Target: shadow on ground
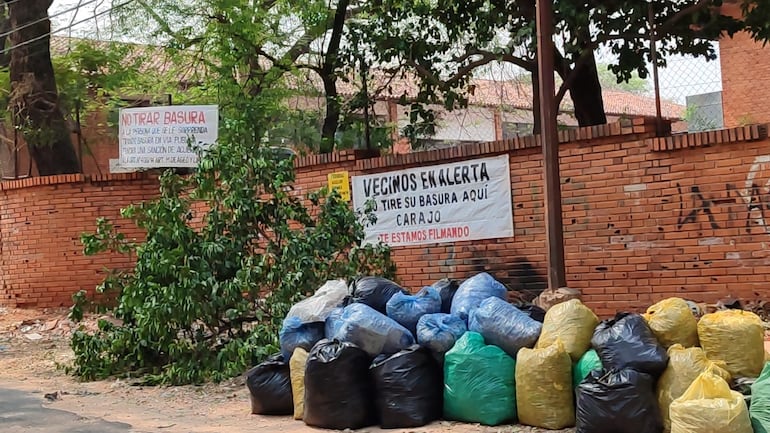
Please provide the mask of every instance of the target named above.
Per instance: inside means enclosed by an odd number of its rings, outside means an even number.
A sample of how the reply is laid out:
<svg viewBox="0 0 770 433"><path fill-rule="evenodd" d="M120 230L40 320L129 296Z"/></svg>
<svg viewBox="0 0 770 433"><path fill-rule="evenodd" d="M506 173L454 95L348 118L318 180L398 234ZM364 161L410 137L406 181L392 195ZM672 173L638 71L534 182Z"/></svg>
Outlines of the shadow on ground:
<svg viewBox="0 0 770 433"><path fill-rule="evenodd" d="M126 433L131 431L131 426L123 423L108 422L101 419L89 418L83 418L73 413L44 407L41 396L18 390L0 388L0 432L51 433Z"/></svg>

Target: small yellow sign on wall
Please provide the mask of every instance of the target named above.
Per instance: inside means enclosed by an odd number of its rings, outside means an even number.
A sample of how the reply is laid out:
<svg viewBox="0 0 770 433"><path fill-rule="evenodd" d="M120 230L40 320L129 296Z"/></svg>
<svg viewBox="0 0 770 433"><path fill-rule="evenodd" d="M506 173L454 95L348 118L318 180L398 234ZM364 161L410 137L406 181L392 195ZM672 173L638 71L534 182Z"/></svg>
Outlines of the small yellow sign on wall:
<svg viewBox="0 0 770 433"><path fill-rule="evenodd" d="M330 190L336 189L340 195L342 199L349 202L351 199L350 191L349 174L347 171L328 173L328 186Z"/></svg>

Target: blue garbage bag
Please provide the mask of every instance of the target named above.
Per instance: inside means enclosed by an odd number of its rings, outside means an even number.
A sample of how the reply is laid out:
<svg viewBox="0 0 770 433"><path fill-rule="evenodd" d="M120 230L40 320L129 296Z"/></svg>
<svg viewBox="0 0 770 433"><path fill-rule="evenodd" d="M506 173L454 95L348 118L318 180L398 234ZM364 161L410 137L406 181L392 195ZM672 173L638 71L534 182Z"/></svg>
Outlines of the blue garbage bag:
<svg viewBox="0 0 770 433"><path fill-rule="evenodd" d="M457 316L467 321L471 311L479 307L482 301L490 297L495 297L504 300L507 298L507 288L487 273L480 273L464 281L459 287L453 298L450 313Z"/></svg>
<svg viewBox="0 0 770 433"><path fill-rule="evenodd" d="M296 348L300 347L309 352L318 341L324 338L324 321L303 323L299 317L288 317L283 321L283 325L279 333L279 339L281 351L284 358L288 362Z"/></svg>
<svg viewBox="0 0 770 433"><path fill-rule="evenodd" d="M414 295L399 293L394 294L386 304L386 308L387 316L391 318L409 330L414 336L416 333L416 327L419 320L425 314L439 313L441 310L442 302L439 291L432 287L425 287Z"/></svg>
<svg viewBox="0 0 770 433"><path fill-rule="evenodd" d="M381 354L392 354L408 348L415 343L414 337L408 330L389 317L362 303L355 303L345 307L340 318L340 323L334 333L333 338L345 342L350 342L367 352L370 356L375 357Z"/></svg>
<svg viewBox="0 0 770 433"><path fill-rule="evenodd" d="M458 317L449 314L439 313L435 314L427 314L421 317L417 325L417 340L420 345L438 354L442 354L450 350L458 339L468 330L465 321Z"/></svg>
<svg viewBox="0 0 770 433"><path fill-rule="evenodd" d="M469 331L477 332L483 336L486 343L498 346L515 359L519 349L524 347L533 348L541 332L542 324L533 319L527 314L507 302L495 297L491 297L481 302L480 306L471 312L468 327Z"/></svg>
<svg viewBox="0 0 770 433"><path fill-rule="evenodd" d="M344 309L343 307L339 307L332 310L327 317L325 321L324 332L325 338L329 339L333 339L333 337L341 325L342 323L341 319Z"/></svg>

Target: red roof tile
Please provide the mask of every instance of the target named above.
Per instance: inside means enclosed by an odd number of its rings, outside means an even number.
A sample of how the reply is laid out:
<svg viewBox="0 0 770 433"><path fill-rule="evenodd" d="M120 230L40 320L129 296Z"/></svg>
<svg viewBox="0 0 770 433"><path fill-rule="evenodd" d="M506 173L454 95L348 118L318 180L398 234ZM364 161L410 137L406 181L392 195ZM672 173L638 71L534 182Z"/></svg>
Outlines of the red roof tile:
<svg viewBox="0 0 770 433"><path fill-rule="evenodd" d="M532 91L529 83L518 80L497 81L484 79L473 79L468 87L469 105L503 107L532 111ZM605 111L609 116L645 116L652 117L656 116L655 101L653 97L627 92L612 90L604 90L603 95ZM196 72L202 72L201 68L178 67L159 46L129 44L137 48L128 60L134 60L141 55L146 62L142 64L142 70L164 73L178 73L180 82L189 81ZM369 87L370 93L384 99L399 98L404 95L408 98L413 98L417 95L418 89L415 78L409 76L393 78L386 76L384 72L374 70L372 74ZM51 40L51 55L64 55L78 42L85 41L102 46L107 46L109 42L54 36ZM321 92L323 88L319 78L314 74L307 76L293 75L286 79L291 81L288 85L298 88L306 87ZM685 107L669 101L661 100L662 116L667 119L683 119ZM354 80L346 81L339 80L338 89L341 96L352 96L360 90L360 84ZM572 113L573 105L568 93L561 104L561 112Z"/></svg>

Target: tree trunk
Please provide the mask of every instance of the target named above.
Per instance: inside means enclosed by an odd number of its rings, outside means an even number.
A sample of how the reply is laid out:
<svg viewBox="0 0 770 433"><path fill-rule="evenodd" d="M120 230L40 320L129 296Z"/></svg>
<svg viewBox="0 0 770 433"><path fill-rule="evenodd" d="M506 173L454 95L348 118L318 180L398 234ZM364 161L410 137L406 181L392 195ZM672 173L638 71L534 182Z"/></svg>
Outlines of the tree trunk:
<svg viewBox="0 0 770 433"><path fill-rule="evenodd" d="M10 56L9 53L5 51L7 47L8 35L11 29L10 19L8 15L8 8L4 3L0 3L0 51L0 67L9 67Z"/></svg>
<svg viewBox="0 0 770 433"><path fill-rule="evenodd" d="M71 140L70 131L60 105L50 53L50 35L51 27L47 12L53 0L35 0L13 1L6 0L11 26L10 44L11 50L9 67L11 87L10 102L14 123L21 131L40 175L50 175L80 172L79 161Z"/></svg>
<svg viewBox="0 0 770 433"><path fill-rule="evenodd" d="M331 35L320 73L324 87L326 103L326 112L322 128L321 146L320 153L328 153L334 151L335 137L339 122L341 107L336 86L338 61L337 57L344 28L349 2L349 0L339 0L336 7L331 31Z"/></svg>
<svg viewBox="0 0 770 433"><path fill-rule="evenodd" d="M334 149L336 132L338 128L341 111L336 84L336 78L332 78L326 76L322 77L324 86L326 106L326 111L322 128L320 153L331 153Z"/></svg>
<svg viewBox="0 0 770 433"><path fill-rule="evenodd" d="M569 90L571 98L573 102L575 116L580 127L606 124L607 120L604 108L602 90L599 78L594 54L590 54L589 59L582 65L571 72L577 75Z"/></svg>

